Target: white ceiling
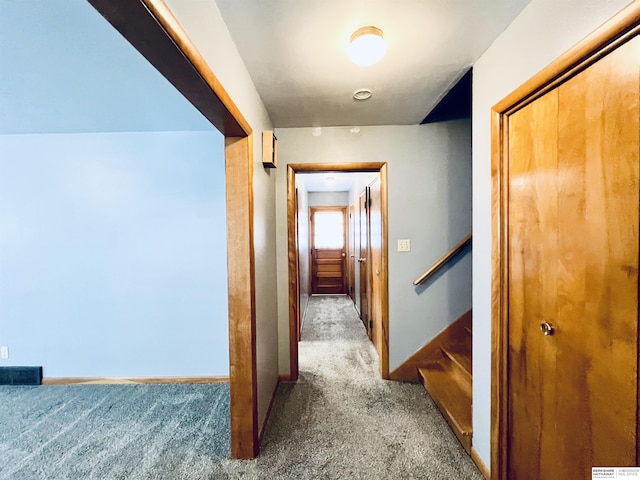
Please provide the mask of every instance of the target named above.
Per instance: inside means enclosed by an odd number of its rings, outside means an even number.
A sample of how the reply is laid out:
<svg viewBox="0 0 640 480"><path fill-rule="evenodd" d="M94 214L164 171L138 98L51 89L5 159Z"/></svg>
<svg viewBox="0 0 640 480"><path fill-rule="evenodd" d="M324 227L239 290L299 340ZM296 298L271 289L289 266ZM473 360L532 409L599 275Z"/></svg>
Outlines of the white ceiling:
<svg viewBox="0 0 640 480"><path fill-rule="evenodd" d="M367 173L357 172L346 173L340 172L323 172L321 173L300 173L296 175L296 180L307 192L339 192L350 191L356 183L365 185L371 182L378 173L368 172Z"/></svg>
<svg viewBox="0 0 640 480"><path fill-rule="evenodd" d="M481 55L527 4L529 0L215 0L250 74L276 127L418 124L464 73ZM376 66L359 67L351 63L346 52L350 36L358 27L372 25L383 29L388 48L385 56ZM352 99L353 92L360 88L371 88L374 97L362 103Z"/></svg>

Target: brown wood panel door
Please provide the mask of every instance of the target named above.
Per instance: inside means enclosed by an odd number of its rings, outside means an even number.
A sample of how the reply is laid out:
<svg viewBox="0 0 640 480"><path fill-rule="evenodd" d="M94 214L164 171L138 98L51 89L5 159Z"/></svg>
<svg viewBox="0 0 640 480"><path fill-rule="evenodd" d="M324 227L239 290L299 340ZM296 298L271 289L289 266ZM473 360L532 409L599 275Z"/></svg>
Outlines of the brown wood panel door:
<svg viewBox="0 0 640 480"><path fill-rule="evenodd" d="M355 213L355 204L350 204L348 211L348 242L347 265L348 278L347 283L347 287L348 293L354 302L356 297L355 286L356 244Z"/></svg>
<svg viewBox="0 0 640 480"><path fill-rule="evenodd" d="M639 131L640 51L637 37L561 85L508 117L508 235L507 474L509 479L591 478L591 466L629 466L637 464L638 327Z"/></svg>
<svg viewBox="0 0 640 480"><path fill-rule="evenodd" d="M312 294L346 294L346 209L342 207L310 207L311 262L311 275L312 283L311 288Z"/></svg>
<svg viewBox="0 0 640 480"><path fill-rule="evenodd" d="M370 300L370 337L374 344L378 352L382 352L383 333L380 327L382 323L381 319L382 315L382 286L381 282L382 276L382 221L380 179L378 178L369 185L369 254L370 262L369 266L370 270L371 285Z"/></svg>
<svg viewBox="0 0 640 480"><path fill-rule="evenodd" d="M359 267L359 306L360 317L364 324L370 339L371 337L369 314L369 293L370 289L369 284L368 261L369 241L368 204L369 197L368 186L361 193L359 197L359 255L358 259Z"/></svg>

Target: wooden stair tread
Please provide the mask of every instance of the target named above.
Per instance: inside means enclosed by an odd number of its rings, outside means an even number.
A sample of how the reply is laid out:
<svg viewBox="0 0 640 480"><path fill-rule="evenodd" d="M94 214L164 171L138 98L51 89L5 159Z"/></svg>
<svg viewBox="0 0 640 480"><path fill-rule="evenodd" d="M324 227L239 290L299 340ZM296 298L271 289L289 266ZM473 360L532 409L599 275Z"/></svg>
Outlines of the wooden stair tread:
<svg viewBox="0 0 640 480"><path fill-rule="evenodd" d="M472 429L472 403L470 395L456 382L451 373L441 363L432 363L423 367L418 368L419 375L425 388L458 438L465 449L470 453Z"/></svg>
<svg viewBox="0 0 640 480"><path fill-rule="evenodd" d="M472 372L472 367L471 350L470 345L468 345L457 343L450 344L441 347L442 352L454 363L466 373L466 375L471 376Z"/></svg>

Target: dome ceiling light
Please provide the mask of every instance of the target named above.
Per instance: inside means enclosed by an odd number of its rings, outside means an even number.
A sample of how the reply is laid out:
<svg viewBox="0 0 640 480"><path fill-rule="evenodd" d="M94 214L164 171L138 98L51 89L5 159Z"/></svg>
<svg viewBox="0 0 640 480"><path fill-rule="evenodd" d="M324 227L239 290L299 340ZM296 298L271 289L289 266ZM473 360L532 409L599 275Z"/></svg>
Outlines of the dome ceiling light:
<svg viewBox="0 0 640 480"><path fill-rule="evenodd" d="M382 30L373 26L366 26L358 29L350 36L350 44L348 48L348 53L351 60L357 65L364 67L372 65L378 62L384 55L386 51L386 44Z"/></svg>

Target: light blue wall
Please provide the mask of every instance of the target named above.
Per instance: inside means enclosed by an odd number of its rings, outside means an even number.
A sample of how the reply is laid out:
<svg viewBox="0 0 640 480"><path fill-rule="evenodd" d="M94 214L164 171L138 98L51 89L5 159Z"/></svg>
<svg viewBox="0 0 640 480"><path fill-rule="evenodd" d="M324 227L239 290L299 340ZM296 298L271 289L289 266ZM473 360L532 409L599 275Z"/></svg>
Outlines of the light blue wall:
<svg viewBox="0 0 640 480"><path fill-rule="evenodd" d="M133 133L0 136L0 344L10 346L10 359L0 361L0 365L43 365L45 376L163 376L226 375L228 371L228 347L223 139L218 132L164 132L160 133Z"/></svg>
<svg viewBox="0 0 640 480"><path fill-rule="evenodd" d="M310 128L283 128L275 130L279 141L279 161L282 166L292 163L386 162L388 166L389 334L389 366L392 371L450 324L471 308L471 251L462 254L424 286L416 288L412 282L471 231L471 122L467 119L417 126L364 126L357 135L342 127L324 128L320 137L313 136ZM277 176L278 245L284 248L278 257L286 269L287 226L286 221L286 169L278 167ZM285 297L281 303L280 335L288 335L288 304ZM398 239L411 239L411 252L397 252ZM286 291L287 279L283 275L280 286Z"/></svg>
<svg viewBox="0 0 640 480"><path fill-rule="evenodd" d="M84 0L0 0L0 345L9 347L10 357L0 365L43 365L45 376L191 376L228 374L228 334L223 141L222 135Z"/></svg>
<svg viewBox="0 0 640 480"><path fill-rule="evenodd" d="M211 126L205 118L163 77L105 20L100 16L86 0L0 0L0 133L67 133L121 131L159 131L212 130Z"/></svg>

